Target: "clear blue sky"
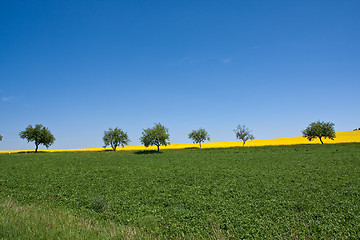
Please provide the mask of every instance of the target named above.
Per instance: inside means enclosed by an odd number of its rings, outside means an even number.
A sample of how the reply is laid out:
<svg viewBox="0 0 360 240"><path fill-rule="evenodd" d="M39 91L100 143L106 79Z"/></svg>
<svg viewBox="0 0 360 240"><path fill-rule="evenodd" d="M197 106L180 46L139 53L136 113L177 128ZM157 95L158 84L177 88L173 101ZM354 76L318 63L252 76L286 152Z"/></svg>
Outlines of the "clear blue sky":
<svg viewBox="0 0 360 240"><path fill-rule="evenodd" d="M25 129L27 125L39 123L48 127L57 139L51 149L101 147L104 129L119 127L128 132L132 145L140 145L139 139L142 129L152 127L154 123L161 122L169 129L171 143L183 143L190 142L187 136L190 131L202 127L208 130L212 141L236 141L233 130L237 124L246 124L258 139L298 136L310 122L318 120L334 122L336 131L345 131L360 127L360 0L278 1L257 0L239 1L65 1L1 1L0 8L0 132L3 137L0 150L34 149L34 144L19 138L19 132Z"/></svg>

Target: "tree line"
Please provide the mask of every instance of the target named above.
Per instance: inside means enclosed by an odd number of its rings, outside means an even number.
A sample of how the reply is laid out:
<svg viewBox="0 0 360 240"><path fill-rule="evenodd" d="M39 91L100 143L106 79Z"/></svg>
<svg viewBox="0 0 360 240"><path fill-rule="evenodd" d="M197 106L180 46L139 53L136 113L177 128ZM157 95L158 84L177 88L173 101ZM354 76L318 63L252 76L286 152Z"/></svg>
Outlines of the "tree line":
<svg viewBox="0 0 360 240"><path fill-rule="evenodd" d="M47 148L51 146L55 142L55 138L48 128L40 124L37 124L33 127L32 125L28 125L25 130L20 132L19 134L22 139L26 139L29 142L35 142L35 154L38 150L39 145L43 145ZM158 153L160 150L160 146L166 146L171 143L169 142L170 137L168 129L160 123L156 123L152 128L143 129L140 141L145 147L156 146ZM323 139L327 138L333 140L336 136L335 130L334 128L335 124L331 122L318 121L310 123L306 129L302 131L303 137L306 137L310 141L318 138L323 145ZM103 137L104 147L110 146L115 152L117 147L128 145L130 141L128 134L121 129L116 127L115 129L109 128L109 130L105 131ZM210 141L210 137L208 133L204 128L199 128L201 129L191 131L188 136L193 142L198 144L201 149L201 142ZM243 141L243 148L245 145L246 141L255 139L250 130L244 125L238 125L234 130L236 138ZM0 134L0 140L1 142L3 137Z"/></svg>

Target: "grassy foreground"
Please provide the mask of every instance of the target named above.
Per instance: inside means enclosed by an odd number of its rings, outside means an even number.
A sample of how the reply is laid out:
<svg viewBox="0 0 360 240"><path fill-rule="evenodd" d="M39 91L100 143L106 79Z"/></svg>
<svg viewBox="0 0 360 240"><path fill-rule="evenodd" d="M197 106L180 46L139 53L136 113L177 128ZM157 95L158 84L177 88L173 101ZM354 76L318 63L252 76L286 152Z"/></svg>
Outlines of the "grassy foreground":
<svg viewBox="0 0 360 240"><path fill-rule="evenodd" d="M162 239L166 238L191 239L294 239L298 238L313 239L360 239L360 183L360 143L350 143L348 144L314 145L213 149L203 149L165 150L160 154L148 151L93 152L22 154L0 154L0 239Z"/></svg>

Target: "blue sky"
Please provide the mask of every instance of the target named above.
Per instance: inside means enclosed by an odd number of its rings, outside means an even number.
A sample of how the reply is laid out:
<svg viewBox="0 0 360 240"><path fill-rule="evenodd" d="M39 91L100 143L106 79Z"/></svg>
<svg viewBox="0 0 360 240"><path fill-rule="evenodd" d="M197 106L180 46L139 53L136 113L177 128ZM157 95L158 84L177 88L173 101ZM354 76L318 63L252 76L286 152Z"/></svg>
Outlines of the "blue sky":
<svg viewBox="0 0 360 240"><path fill-rule="evenodd" d="M257 1L145 1L8 1L0 3L0 133L3 137L0 150L33 149L35 145L19 138L19 132L25 129L27 125L39 123L48 127L57 139L51 149L101 147L104 129L118 127L127 132L131 140L130 145L140 145L139 139L142 129L152 127L154 123L161 122L169 129L171 143L183 143L190 142L187 136L192 129L205 128L209 133L212 141L236 141L233 130L237 124L246 124L253 132L256 139L298 136L310 122L318 120L334 122L336 131L347 131L360 127L360 13L360 1L320 1Z"/></svg>

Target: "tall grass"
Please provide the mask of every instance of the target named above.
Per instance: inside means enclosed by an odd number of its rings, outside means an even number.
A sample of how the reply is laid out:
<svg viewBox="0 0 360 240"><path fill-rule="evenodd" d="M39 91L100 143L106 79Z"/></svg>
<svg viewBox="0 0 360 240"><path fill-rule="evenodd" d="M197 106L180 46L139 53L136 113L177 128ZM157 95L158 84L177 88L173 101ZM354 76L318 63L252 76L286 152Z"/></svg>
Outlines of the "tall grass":
<svg viewBox="0 0 360 240"><path fill-rule="evenodd" d="M74 239L160 239L157 236L140 229L128 226L122 226L111 221L96 220L90 217L79 216L75 213L65 209L52 208L44 206L31 204L23 205L18 204L11 198L1 200L0 205L0 239Z"/></svg>

